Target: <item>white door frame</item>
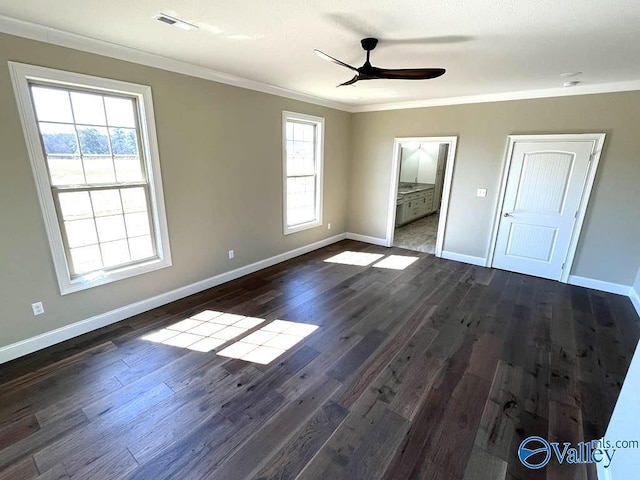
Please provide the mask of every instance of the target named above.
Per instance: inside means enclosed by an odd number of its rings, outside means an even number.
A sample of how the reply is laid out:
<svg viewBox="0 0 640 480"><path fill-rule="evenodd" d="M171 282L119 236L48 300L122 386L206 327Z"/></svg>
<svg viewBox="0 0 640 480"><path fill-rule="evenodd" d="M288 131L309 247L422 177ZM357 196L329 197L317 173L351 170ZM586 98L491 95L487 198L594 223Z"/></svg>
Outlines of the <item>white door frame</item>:
<svg viewBox="0 0 640 480"><path fill-rule="evenodd" d="M586 141L593 141L587 175L579 207L577 219L574 226L565 262L565 267L562 272L560 282L567 283L570 275L589 200L594 182L604 143L605 133L595 134L560 134L538 135L509 135L507 149L501 173L500 193L494 215L489 253L486 266L490 268L493 264L499 226L505 197L507 181L511 165L513 150L516 143L521 142Z"/></svg>
<svg viewBox="0 0 640 480"><path fill-rule="evenodd" d="M400 171L401 151L401 144L406 143L433 143L448 144L448 149L447 160L445 168L445 175L441 201L439 211L439 219L436 244L435 249L435 256L441 257L442 253L446 226L453 173L456 154L457 140L457 136L431 137L396 137L394 140L394 148L393 152L388 214L385 244L388 247L392 247L395 227L396 207Z"/></svg>

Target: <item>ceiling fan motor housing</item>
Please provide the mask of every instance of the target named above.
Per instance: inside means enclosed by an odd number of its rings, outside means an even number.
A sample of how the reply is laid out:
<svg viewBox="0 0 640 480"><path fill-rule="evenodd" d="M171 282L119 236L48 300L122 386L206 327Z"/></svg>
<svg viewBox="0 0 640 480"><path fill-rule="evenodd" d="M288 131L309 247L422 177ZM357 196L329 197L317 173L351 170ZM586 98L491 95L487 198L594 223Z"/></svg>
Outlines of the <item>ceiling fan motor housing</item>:
<svg viewBox="0 0 640 480"><path fill-rule="evenodd" d="M374 38L365 38L361 40L361 42L362 48L366 51L370 51L374 49L377 45L378 43L378 39Z"/></svg>

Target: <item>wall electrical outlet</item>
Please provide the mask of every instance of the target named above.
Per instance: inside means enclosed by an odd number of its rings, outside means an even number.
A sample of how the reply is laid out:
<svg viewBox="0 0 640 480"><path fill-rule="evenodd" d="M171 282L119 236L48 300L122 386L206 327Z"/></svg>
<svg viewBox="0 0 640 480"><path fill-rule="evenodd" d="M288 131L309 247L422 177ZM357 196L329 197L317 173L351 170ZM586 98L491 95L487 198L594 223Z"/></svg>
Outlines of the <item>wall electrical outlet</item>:
<svg viewBox="0 0 640 480"><path fill-rule="evenodd" d="M487 189L483 188L479 188L478 190L477 188L477 197L486 197L487 193Z"/></svg>
<svg viewBox="0 0 640 480"><path fill-rule="evenodd" d="M44 313L44 310L43 303L41 302L31 304L34 316L40 315Z"/></svg>
<svg viewBox="0 0 640 480"><path fill-rule="evenodd" d="M234 250L229 250L228 254L229 258L229 259L233 259L234 257Z"/></svg>
<svg viewBox="0 0 640 480"><path fill-rule="evenodd" d="M328 223L327 225L327 229L330 230L331 228L331 223Z"/></svg>

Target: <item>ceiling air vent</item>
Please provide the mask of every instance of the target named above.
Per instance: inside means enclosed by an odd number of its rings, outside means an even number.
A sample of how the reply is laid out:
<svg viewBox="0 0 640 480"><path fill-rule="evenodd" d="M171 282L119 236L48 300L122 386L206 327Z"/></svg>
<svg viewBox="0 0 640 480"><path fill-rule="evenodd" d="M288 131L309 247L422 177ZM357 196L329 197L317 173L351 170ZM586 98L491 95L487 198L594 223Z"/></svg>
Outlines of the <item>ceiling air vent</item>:
<svg viewBox="0 0 640 480"><path fill-rule="evenodd" d="M185 30L189 30L198 28L197 26L183 21L174 17L161 13L155 19L161 22Z"/></svg>

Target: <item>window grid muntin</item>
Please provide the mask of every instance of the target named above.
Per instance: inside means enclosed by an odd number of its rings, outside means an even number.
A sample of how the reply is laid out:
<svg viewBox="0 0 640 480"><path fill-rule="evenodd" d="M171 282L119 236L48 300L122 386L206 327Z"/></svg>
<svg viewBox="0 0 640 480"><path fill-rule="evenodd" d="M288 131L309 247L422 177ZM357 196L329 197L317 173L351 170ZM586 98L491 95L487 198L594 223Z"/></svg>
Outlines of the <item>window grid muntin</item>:
<svg viewBox="0 0 640 480"><path fill-rule="evenodd" d="M40 141L46 167L51 182L52 177L48 160L49 155L46 151L43 137L40 127L41 123L57 124L73 126L78 150L77 156L81 158L81 164L85 181L84 185L103 185L108 183L91 183L87 182L85 166L83 159L86 156L82 152L77 126L86 127L106 128L108 132L107 138L109 143L110 154L116 181L108 184L126 184L131 182L117 182L117 175L115 169L114 155L109 132L109 128L131 129L135 130L137 154L142 177L141 181L148 183L149 179L141 134L142 126L140 119L140 105L137 96L103 90L98 88L93 89L80 86L66 86L44 81L29 80L28 83L36 126L40 135ZM40 121L37 115L36 105L32 90L33 86L59 90L67 94L73 120L73 123L58 121L53 122L49 120ZM75 120L75 114L71 98L71 92L88 93L101 96L105 117L105 125L85 124L78 124ZM109 124L108 116L106 112L105 97L119 98L129 100L133 103L134 127L114 125ZM56 156L65 154L52 154ZM119 155L123 157L132 155ZM55 185L59 187L64 185Z"/></svg>
<svg viewBox="0 0 640 480"><path fill-rule="evenodd" d="M149 185L144 183L126 185L115 185L95 187L82 187L52 188L53 198L59 225L63 240L63 245L70 275L72 279L78 278L96 271L107 271L114 270L158 258L158 254L156 238L157 238L155 226L151 218L151 201ZM101 190L116 190L118 191L126 235L123 239L127 241L127 249L131 259L131 249L129 240L149 236L151 237L152 254L150 256L133 260L104 268L104 261L101 245L104 243L109 243L116 240L101 242L98 230L96 219L114 215L96 215L92 197L90 192ZM100 260L103 265L103 267L92 271L83 272L78 274L73 263L70 244L67 234L64 217L59 196L60 193L74 192L84 192L89 193L89 202L91 203L92 215L89 219L93 220L96 235L97 243L82 246L90 246L97 245L100 252ZM128 188L143 188L145 195L145 205L149 230L149 234L133 236L129 237L125 217L126 213L124 207L121 192ZM127 212L130 213L142 213L140 212Z"/></svg>
<svg viewBox="0 0 640 480"><path fill-rule="evenodd" d="M285 187L287 200L286 204L285 221L287 228L296 229L294 228L318 221L319 214L318 197L318 167L319 145L319 133L320 123L315 121L306 120L292 117L287 117L285 123L285 150L286 154L285 163L286 176L285 174L286 183ZM303 140L295 140L295 137L289 138L287 126L292 125L292 131L295 132L295 124L307 125L313 127L312 144L312 152L313 174L308 175L300 174L289 175L289 165L291 153L289 147L290 142L294 147L296 142L303 143L310 143ZM290 212L292 209L288 184L289 178L313 178L313 218L303 220L297 223L289 223ZM292 210L299 210L303 208L302 206L296 206Z"/></svg>
<svg viewBox="0 0 640 480"><path fill-rule="evenodd" d="M136 96L107 92L97 89L85 88L73 86L62 86L45 82L29 80L28 85L45 165L51 190L68 269L71 280L99 271L108 271L121 269L158 258L157 234L154 222L150 187L141 134L142 126L140 121L139 102ZM104 266L104 256L102 245L118 240L101 242L98 228L93 200L91 192L101 190L117 190L122 212L128 256L131 260L131 250L130 239L150 236L152 252L150 256L121 263L107 267ZM73 248L97 246L102 267L97 269L76 273L74 262L60 201L59 194L65 192L83 192L88 192L92 213L92 217L97 243ZM135 131L136 148L142 181L117 181L118 177L115 164L116 157L132 157L133 155L114 155L110 128L126 129ZM37 114L36 103L32 89L34 85L63 91L68 97L72 119L72 123L46 120L40 121ZM144 188L147 223L150 234L129 237L121 191L127 188L140 188ZM41 123L73 126L77 148L77 154L48 154L44 144L44 137L41 130ZM89 93L100 96L106 125L77 124L71 96L72 92ZM48 160L50 155L79 157L85 184L67 184L53 185L53 178ZM83 154L78 127L106 128L109 154ZM105 97L123 98L132 101L134 127L110 125L105 102ZM104 183L88 183L84 157L101 157L110 156L114 182Z"/></svg>

